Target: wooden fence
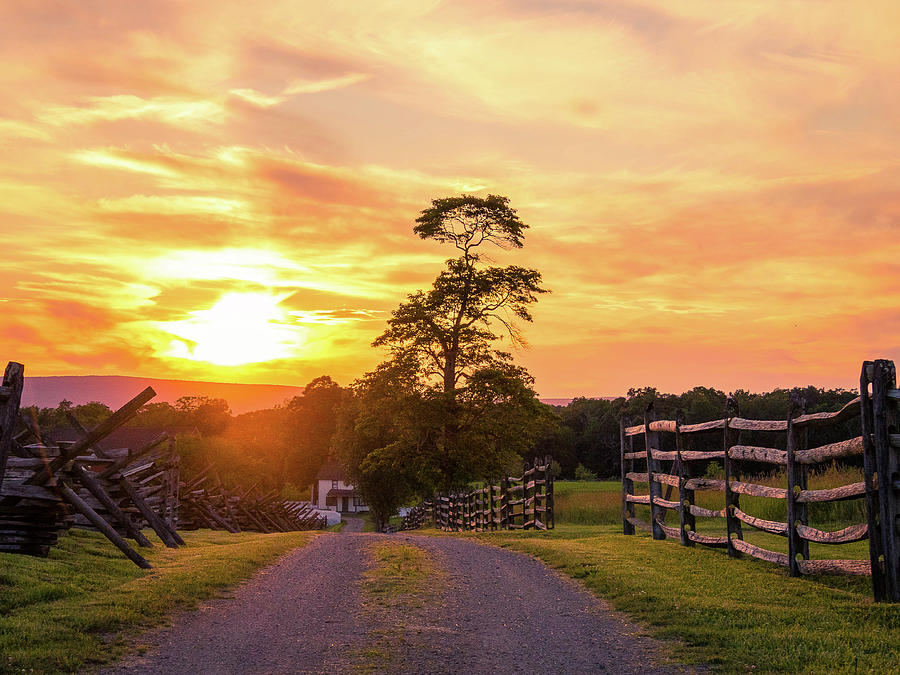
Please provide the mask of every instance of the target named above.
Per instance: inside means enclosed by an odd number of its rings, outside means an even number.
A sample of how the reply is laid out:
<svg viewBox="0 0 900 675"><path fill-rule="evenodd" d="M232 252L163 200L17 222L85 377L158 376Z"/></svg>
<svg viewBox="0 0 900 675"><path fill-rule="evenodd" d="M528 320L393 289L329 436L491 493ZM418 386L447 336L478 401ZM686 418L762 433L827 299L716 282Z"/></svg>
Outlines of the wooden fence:
<svg viewBox="0 0 900 675"><path fill-rule="evenodd" d="M204 528L233 532L250 531L267 533L316 529L324 529L327 521L308 503L283 501L277 489L262 494L258 489L258 485L253 485L248 489L236 487L225 487L214 464L210 464L198 474L181 485L181 514L180 529L189 530Z"/></svg>
<svg viewBox="0 0 900 675"><path fill-rule="evenodd" d="M117 429L133 418L144 404L156 395L149 387L89 431L70 415L69 420L78 435L76 441L52 443L33 420L24 418L19 411L24 379L24 366L12 362L7 366L0 389L0 552L46 556L60 535L73 526L97 529L138 566L149 569L150 563L126 540L131 539L141 548L153 547L141 530L149 526L167 547L174 548L185 545L177 530L195 525L225 529L235 532L245 529L267 532L307 529L324 527L324 520L308 508L289 507L275 494L260 495L253 491L225 490L213 469L188 482L183 482L174 441L164 433L142 447L109 449L102 444ZM216 482L203 485L211 472Z"/></svg>
<svg viewBox="0 0 900 675"><path fill-rule="evenodd" d="M554 529L553 478L551 461L548 456L542 461L536 458L531 466L526 462L522 475L518 477L508 476L499 481L497 485L491 483L472 492L437 495L432 503L435 526L446 531L492 531L500 529Z"/></svg>
<svg viewBox="0 0 900 675"><path fill-rule="evenodd" d="M733 558L744 554L788 567L791 575L816 574L871 575L874 599L900 602L900 397L893 361L864 362L860 379L860 396L836 412L801 414L796 400L784 420L751 420L728 414L722 419L687 426L680 420L656 420L651 408L646 414L642 425L621 428L620 441L621 450L623 533L634 534L636 526L651 532L654 539L674 538L686 546L700 545L725 548ZM809 504L864 499L867 522L854 524L835 531L825 531L809 526ZM829 489L808 490L808 471L817 464L862 455L865 481ZM810 559L809 542L838 545L867 539L869 543L869 560ZM812 448L806 447L807 430L835 425L860 416L861 436ZM741 494L787 501L787 522L765 520L746 513L741 507ZM748 461L785 469L785 487L772 487L741 480L741 466ZM743 525L787 538L788 554L768 550L744 541ZM785 435L785 449L741 444L742 431ZM695 492L700 490L723 492L723 508L714 511L695 504ZM691 450L691 441L701 434L722 434L722 450ZM711 536L697 532L697 519L724 519L726 536ZM712 459L723 462L724 479L703 477L703 470ZM649 506L650 522L635 517L635 504ZM674 437L674 451L661 451L661 442L666 434ZM669 510L678 514L678 527L665 522ZM635 494L635 483L647 484L647 494ZM634 441L643 438L642 449Z"/></svg>

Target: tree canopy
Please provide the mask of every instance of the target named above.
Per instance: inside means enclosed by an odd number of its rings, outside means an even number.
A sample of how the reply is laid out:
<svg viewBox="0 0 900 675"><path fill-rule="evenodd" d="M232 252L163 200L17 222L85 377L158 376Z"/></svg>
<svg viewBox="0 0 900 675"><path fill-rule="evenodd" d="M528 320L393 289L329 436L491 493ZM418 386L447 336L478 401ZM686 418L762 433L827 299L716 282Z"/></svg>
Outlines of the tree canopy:
<svg viewBox="0 0 900 675"><path fill-rule="evenodd" d="M545 290L541 286L541 276L538 271L512 265L503 267L481 265L485 257L479 247L488 244L503 247L522 248L525 225L509 205L508 198L491 195L485 198L466 196L437 199L421 215L414 230L420 237L454 245L462 255L449 260L428 291L420 290L412 294L394 312L384 333L375 340L374 345L387 347L395 357L401 354L417 359L422 376L439 379L443 390L451 399L455 397L455 390L480 368L496 360L506 360L508 355L495 349L494 343L499 337L498 330L509 337L514 346L526 344L515 320L532 321L529 308Z"/></svg>

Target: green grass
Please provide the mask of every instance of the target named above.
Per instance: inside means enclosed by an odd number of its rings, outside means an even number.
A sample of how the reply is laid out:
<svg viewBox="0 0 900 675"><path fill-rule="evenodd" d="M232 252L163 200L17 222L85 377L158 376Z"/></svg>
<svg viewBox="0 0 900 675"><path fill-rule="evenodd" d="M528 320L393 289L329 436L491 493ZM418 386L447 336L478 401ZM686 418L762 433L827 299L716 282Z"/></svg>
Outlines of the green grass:
<svg viewBox="0 0 900 675"><path fill-rule="evenodd" d="M350 654L355 672L362 673L406 672L404 658L409 645L406 635L407 624L414 619L416 612L429 611L429 602L434 603L445 577L427 552L418 547L386 539L371 543L367 550L372 566L364 573L360 583L364 597L363 614L371 627L367 632L368 644L364 649L351 650Z"/></svg>
<svg viewBox="0 0 900 675"><path fill-rule="evenodd" d="M402 544L392 541L375 542L368 548L373 561L373 566L363 574L363 590L380 605L387 606L403 605L413 601L418 605L425 595L425 590L436 571L435 567L431 559L423 549L412 545Z"/></svg>
<svg viewBox="0 0 900 675"><path fill-rule="evenodd" d="M555 481L555 515L557 523L592 525L611 525L621 522L621 485L619 481ZM850 524L866 522L863 499L826 503L814 503L809 505L809 524L824 529L836 529ZM861 469L828 466L817 472L811 472L809 479L809 489L825 489L863 481ZM782 500L740 495L741 509L754 516L767 520L786 521L786 501ZM710 509L721 509L724 505L724 493L719 491L696 491L695 504ZM774 487L786 487L785 475L781 472L762 476L741 478L746 481ZM647 485L639 483L635 485L635 494L647 494ZM700 523L706 519L698 519L698 528L705 531L714 526ZM677 500L677 489L673 489L671 500ZM645 516L638 507L638 516L650 520Z"/></svg>
<svg viewBox="0 0 900 675"><path fill-rule="evenodd" d="M310 540L314 533L257 534L251 533L232 534L205 530L183 533L187 546L177 550L167 549L153 536L154 549L140 549L155 568L141 571L98 533L72 529L51 552L48 559L0 553L0 672L20 672L32 669L41 672L71 672L104 663L123 654L136 630L158 625L175 609L191 608L204 599L251 576L253 572L285 552Z"/></svg>
<svg viewBox="0 0 900 675"><path fill-rule="evenodd" d="M722 551L696 547L684 547L673 541L654 541L644 533L625 537L617 527L564 525L550 533L508 533L476 535L483 540L533 555L584 583L591 590L642 623L649 625L658 637L674 639L674 657L688 663L709 663L726 672L807 672L812 673L899 672L900 664L900 606L872 603L868 579L825 576L791 579L784 568L751 559L732 560Z"/></svg>
<svg viewBox="0 0 900 675"><path fill-rule="evenodd" d="M556 523L589 525L614 524L621 521L621 484L617 481L554 481L554 502Z"/></svg>
<svg viewBox="0 0 900 675"><path fill-rule="evenodd" d="M341 521L333 525L327 527L325 531L334 532L339 532L343 529L346 524L346 520L341 520Z"/></svg>
<svg viewBox="0 0 900 675"><path fill-rule="evenodd" d="M376 526L374 516L369 512L358 512L353 514L346 514L350 517L358 518L363 520L363 532L370 533L376 532Z"/></svg>

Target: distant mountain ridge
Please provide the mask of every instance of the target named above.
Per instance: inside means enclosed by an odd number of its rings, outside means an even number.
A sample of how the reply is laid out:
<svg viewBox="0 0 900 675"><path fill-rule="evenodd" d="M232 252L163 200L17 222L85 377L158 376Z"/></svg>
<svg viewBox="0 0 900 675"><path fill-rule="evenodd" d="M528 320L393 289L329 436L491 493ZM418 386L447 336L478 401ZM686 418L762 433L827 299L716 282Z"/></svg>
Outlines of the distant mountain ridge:
<svg viewBox="0 0 900 675"><path fill-rule="evenodd" d="M65 398L76 404L98 401L116 409L147 387L152 387L158 395L150 402L167 402L172 403L182 396L205 396L225 399L235 414L272 407L304 392L304 387L280 385L224 383L120 376L89 375L85 376L49 376L25 378L22 406L55 407Z"/></svg>

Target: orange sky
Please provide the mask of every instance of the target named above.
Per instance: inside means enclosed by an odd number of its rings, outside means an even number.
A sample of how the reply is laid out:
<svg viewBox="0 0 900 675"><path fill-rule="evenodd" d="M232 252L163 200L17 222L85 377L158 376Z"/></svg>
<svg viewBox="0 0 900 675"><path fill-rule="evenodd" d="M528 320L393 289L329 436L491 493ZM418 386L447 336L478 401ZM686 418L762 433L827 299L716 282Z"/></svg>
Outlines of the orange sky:
<svg viewBox="0 0 900 675"><path fill-rule="evenodd" d="M344 385L383 358L368 345L405 294L429 284L450 252L412 235L413 220L432 198L465 192L506 194L530 227L524 251L499 255L497 260L539 268L553 294L542 298L519 360L534 373L541 396L614 395L644 384L673 392L700 385L758 390L794 384L853 387L863 358L900 358L900 76L898 3L794 2L598 2L517 0L433 2L42 2L0 3L0 359L23 361L29 375L113 374L301 385L326 372Z"/></svg>

